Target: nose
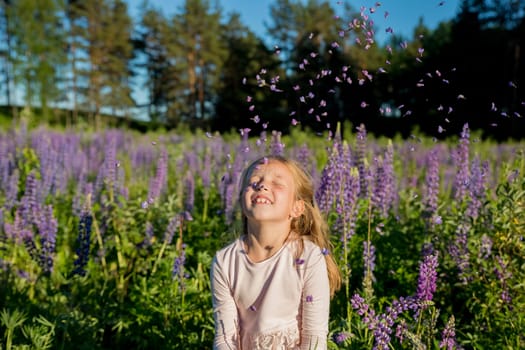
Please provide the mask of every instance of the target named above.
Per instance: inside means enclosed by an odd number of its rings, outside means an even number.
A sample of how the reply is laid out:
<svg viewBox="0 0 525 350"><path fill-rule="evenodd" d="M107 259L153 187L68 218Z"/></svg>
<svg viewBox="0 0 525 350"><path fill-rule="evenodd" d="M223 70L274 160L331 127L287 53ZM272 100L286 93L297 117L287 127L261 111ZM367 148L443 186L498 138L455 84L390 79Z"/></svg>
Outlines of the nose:
<svg viewBox="0 0 525 350"><path fill-rule="evenodd" d="M269 190L268 189L264 183L262 182L258 182L260 183L254 183L253 185L253 189L257 191L267 190L265 191Z"/></svg>

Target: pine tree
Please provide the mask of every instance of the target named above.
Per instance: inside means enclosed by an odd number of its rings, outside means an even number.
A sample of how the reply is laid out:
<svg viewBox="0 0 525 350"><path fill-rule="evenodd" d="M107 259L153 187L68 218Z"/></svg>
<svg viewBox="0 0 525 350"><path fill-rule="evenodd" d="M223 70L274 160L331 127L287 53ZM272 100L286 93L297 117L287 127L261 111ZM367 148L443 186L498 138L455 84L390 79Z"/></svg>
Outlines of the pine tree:
<svg viewBox="0 0 525 350"><path fill-rule="evenodd" d="M183 78L186 88L183 105L187 107L181 111L184 119L197 126L214 114L211 108L217 85L219 72L226 53L223 45L220 40L220 33L221 27L220 23L221 15L220 11L211 7L208 0L197 0L193 1L186 1L180 13L174 16L172 23L175 42L170 48L176 52L180 52L184 55L178 59L185 71Z"/></svg>
<svg viewBox="0 0 525 350"><path fill-rule="evenodd" d="M72 45L74 45L74 75L81 108L88 112L93 116L98 116L104 108L108 108L110 112L128 114L127 109L132 106L130 82L129 76L130 72L129 68L133 53L131 41L132 29L132 23L127 10L127 6L120 0L94 0L90 1L70 2L71 36Z"/></svg>
<svg viewBox="0 0 525 350"><path fill-rule="evenodd" d="M11 7L11 16L10 27L13 33L12 44L12 52L14 59L14 71L17 81L21 81L25 95L25 102L28 107L36 104L42 108L44 117L48 117L48 108L50 103L62 101L65 97L61 87L61 76L66 62L63 17L64 6L60 0L17 0Z"/></svg>

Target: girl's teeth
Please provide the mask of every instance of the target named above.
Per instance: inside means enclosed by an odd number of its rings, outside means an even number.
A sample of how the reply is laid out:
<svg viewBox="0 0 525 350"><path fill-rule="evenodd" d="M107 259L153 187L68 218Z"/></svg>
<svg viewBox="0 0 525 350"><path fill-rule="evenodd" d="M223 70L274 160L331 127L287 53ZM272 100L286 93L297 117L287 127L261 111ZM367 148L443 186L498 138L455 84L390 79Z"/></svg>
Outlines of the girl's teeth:
<svg viewBox="0 0 525 350"><path fill-rule="evenodd" d="M270 201L266 199L261 198L257 198L255 201L255 203L260 204L270 204Z"/></svg>

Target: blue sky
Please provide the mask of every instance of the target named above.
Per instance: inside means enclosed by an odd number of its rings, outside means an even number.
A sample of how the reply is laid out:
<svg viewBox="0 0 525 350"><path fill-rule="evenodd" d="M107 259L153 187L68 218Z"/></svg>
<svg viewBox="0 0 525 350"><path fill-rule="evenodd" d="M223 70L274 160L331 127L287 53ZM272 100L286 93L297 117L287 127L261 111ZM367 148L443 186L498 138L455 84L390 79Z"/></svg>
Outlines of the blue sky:
<svg viewBox="0 0 525 350"><path fill-rule="evenodd" d="M413 29L421 17L425 25L434 30L439 22L453 18L458 11L460 0L385 0L381 1L361 0L346 0L357 12L363 5L368 9L375 6L376 10L372 17L377 27L377 38L380 42L384 37L386 28L391 27L395 33L410 37ZM232 11L240 12L243 23L250 27L258 35L264 38L266 32L264 24L270 22L269 9L274 0L210 0L210 3L218 2L226 14ZM170 15L179 10L183 4L185 0L147 0L151 5L162 10L165 14ZM143 0L127 0L132 15L137 14L139 6ZM337 0L331 0L332 6L337 9L340 5ZM384 17L385 11L388 11L388 18ZM374 6L378 2L382 5ZM273 46L273 43L266 43Z"/></svg>

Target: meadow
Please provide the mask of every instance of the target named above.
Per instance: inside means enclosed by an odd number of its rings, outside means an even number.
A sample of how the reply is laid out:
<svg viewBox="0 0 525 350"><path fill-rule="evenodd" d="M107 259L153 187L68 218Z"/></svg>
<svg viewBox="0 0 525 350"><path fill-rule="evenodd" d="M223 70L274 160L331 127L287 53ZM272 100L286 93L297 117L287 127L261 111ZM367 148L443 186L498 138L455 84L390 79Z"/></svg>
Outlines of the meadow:
<svg viewBox="0 0 525 350"><path fill-rule="evenodd" d="M390 139L368 136L365 126L344 125L344 131L321 135L295 130L285 137L276 132L252 136L247 129L237 134L209 134L182 130L142 134L121 130L59 130L41 126L30 128L23 121L0 131L0 321L1 349L210 349L214 333L210 292L209 269L214 252L240 234L239 213L236 201L240 171L258 155L281 154L297 160L311 173L316 185L316 200L331 227L332 253L339 264L344 284L331 302L330 349L525 349L525 144L517 142L498 143L483 139L465 125L457 136L439 141L424 135Z"/></svg>

